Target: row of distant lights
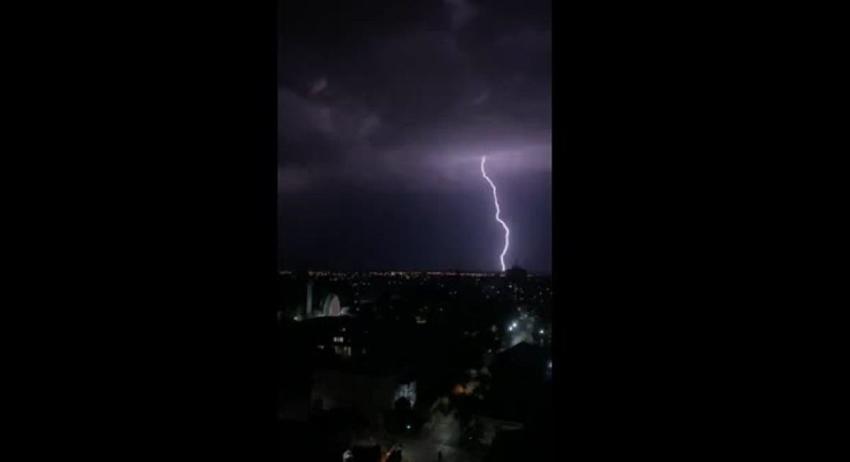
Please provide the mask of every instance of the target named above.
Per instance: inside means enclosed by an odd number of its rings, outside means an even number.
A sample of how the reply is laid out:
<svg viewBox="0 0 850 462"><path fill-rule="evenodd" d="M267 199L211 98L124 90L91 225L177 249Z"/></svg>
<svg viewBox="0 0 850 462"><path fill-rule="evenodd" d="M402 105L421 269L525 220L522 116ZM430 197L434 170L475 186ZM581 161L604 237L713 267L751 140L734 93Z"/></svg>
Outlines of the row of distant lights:
<svg viewBox="0 0 850 462"><path fill-rule="evenodd" d="M350 273L342 272L312 271L307 271L308 276L313 277L333 276L347 278L362 276L384 276L395 277L404 276L408 277L435 276L452 276L475 277L479 278L492 276L495 273L463 272L408 272L400 271L378 272L354 272ZM288 276L297 274L295 272L285 270L279 272L279 274ZM530 279L534 276L528 273L527 277ZM501 272L498 276L504 276Z"/></svg>

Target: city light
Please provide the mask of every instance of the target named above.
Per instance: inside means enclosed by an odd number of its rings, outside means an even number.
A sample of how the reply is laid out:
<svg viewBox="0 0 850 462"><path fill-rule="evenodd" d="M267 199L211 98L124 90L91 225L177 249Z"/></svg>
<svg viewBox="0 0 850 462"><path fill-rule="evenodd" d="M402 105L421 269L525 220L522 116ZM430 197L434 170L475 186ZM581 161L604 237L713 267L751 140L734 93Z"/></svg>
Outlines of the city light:
<svg viewBox="0 0 850 462"><path fill-rule="evenodd" d="M288 44L278 55L278 138L283 145L277 158L280 203L277 224L297 224L277 231L275 286L266 291L273 299L263 309L274 338L264 349L271 352L272 376L280 383L270 391L273 404L269 417L282 459L298 459L295 453L305 448L309 459L351 462L462 462L497 460L528 462L549 459L549 443L563 447L564 433L547 421L569 418L551 407L560 394L554 387L554 314L573 309L568 302L552 298L551 202L545 193L551 180L548 93L549 78L535 71L549 67L550 15L546 8L504 8L470 0L446 0L425 3L392 2L390 16L355 8L332 11L332 22L321 20L326 7L281 9L279 16L299 27L277 40ZM428 66L460 68L462 80L428 71ZM462 34L463 55L441 41ZM238 267L224 269L245 280ZM424 70L411 68L424 57ZM420 34L438 29L446 35ZM380 74L377 83L366 74Z"/></svg>

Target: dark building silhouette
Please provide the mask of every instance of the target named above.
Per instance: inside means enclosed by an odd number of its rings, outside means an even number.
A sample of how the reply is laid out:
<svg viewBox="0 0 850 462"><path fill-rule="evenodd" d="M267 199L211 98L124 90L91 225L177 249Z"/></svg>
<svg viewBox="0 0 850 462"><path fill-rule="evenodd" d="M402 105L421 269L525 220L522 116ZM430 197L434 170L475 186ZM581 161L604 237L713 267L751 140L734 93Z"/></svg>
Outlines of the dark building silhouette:
<svg viewBox="0 0 850 462"><path fill-rule="evenodd" d="M512 282L516 282L520 283L528 279L528 274L526 270L522 268L517 265L515 265L505 272L505 274L507 279Z"/></svg>

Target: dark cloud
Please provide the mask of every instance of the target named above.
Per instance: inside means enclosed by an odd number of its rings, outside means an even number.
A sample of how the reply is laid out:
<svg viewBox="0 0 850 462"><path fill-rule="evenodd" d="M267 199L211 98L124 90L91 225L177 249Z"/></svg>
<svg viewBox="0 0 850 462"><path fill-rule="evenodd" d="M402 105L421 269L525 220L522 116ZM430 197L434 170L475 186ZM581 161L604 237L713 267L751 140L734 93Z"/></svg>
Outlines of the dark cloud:
<svg viewBox="0 0 850 462"><path fill-rule="evenodd" d="M327 253L319 248L309 251L311 239L284 238L300 234L317 236L316 226L326 226L352 234L335 242L352 244L350 261L366 261L368 239L391 239L378 231L371 219L407 238L377 260L376 264L415 266L436 258L432 266L449 266L455 263L480 268L492 268L492 241L486 245L450 234L458 225L480 228L483 235L499 230L490 226L491 202L480 176L478 164L482 155L489 155L488 169L496 181L515 197L529 197L534 202L514 205L524 210L523 224L516 224L519 241L549 243L549 180L551 165L550 122L551 52L548 1L475 1L469 0L297 2L280 8L279 81L279 179L282 259L291 261L302 260L305 254ZM530 267L548 269L548 247L544 250L525 249ZM361 215L329 214L320 225L310 203L325 210L372 210ZM433 204L451 197L452 206ZM415 256L411 248L432 250ZM334 203L333 197L345 197L348 203Z"/></svg>

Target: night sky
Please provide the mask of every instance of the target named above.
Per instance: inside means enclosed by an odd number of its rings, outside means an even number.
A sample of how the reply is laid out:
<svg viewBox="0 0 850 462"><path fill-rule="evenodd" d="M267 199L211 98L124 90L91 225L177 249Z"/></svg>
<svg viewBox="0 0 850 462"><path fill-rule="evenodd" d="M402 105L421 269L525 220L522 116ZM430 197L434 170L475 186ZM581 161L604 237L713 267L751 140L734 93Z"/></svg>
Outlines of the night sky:
<svg viewBox="0 0 850 462"><path fill-rule="evenodd" d="M498 270L504 232L495 220L491 190L480 174L480 156L487 155L487 172L498 188L503 218L511 228L511 246L505 260L509 266L515 262L532 271L547 272L551 269L551 1L383 0L329 2L310 0L281 6L279 24L278 93L278 198L280 267L346 270Z"/></svg>

